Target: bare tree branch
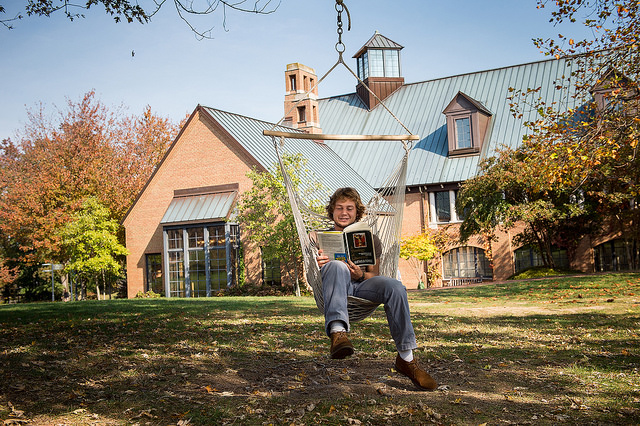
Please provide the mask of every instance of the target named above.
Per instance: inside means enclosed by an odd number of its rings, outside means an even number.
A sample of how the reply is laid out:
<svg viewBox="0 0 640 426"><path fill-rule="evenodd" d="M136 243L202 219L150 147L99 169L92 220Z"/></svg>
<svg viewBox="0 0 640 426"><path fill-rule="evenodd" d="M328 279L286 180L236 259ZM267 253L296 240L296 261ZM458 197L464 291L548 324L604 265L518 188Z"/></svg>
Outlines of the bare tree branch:
<svg viewBox="0 0 640 426"><path fill-rule="evenodd" d="M62 13L71 21L80 18L85 18L84 11L88 11L92 6L102 5L106 13L112 16L115 22L125 21L129 23L135 22L146 24L166 5L168 0L146 0L144 7L145 0L86 0L76 3L72 0L25 0L24 13L28 16L42 16L49 17L58 12ZM193 19L197 17L222 13L222 25L225 31L227 30L226 23L227 11L231 10L244 13L270 14L276 11L281 1L264 0L172 0L178 15L197 36L203 38L211 38L212 26L206 30L201 30L193 23ZM13 29L13 22L25 18L21 12L17 12L13 18L0 19L0 23L8 29ZM8 12L0 4L0 15Z"/></svg>

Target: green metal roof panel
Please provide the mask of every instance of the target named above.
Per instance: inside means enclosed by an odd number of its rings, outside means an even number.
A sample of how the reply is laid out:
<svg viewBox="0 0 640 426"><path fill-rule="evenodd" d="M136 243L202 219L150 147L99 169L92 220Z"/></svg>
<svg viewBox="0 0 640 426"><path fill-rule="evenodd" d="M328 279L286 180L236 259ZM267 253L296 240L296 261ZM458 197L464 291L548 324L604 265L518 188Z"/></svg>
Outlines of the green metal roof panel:
<svg viewBox="0 0 640 426"><path fill-rule="evenodd" d="M237 194L236 191L227 192L175 197L172 200L161 221L162 224L166 224L208 220L222 220L227 218L232 207Z"/></svg>
<svg viewBox="0 0 640 426"><path fill-rule="evenodd" d="M327 144L310 140L292 139L286 138L284 146L284 150L288 152L299 153L309 162L305 165L308 175L302 182L318 182L326 190L317 197L324 202L328 201L327 194L334 192L338 188L348 186L356 188L365 202L376 194L375 189L361 176L353 170L346 161L337 155ZM277 167L278 161L272 138L262 134L263 130L271 130L274 124L263 121L207 107L206 111L263 167L268 170L273 170ZM274 130L291 132L298 130L278 125Z"/></svg>
<svg viewBox="0 0 640 426"><path fill-rule="evenodd" d="M548 104L553 102L570 107L576 103L567 89L557 90L555 82L573 71L567 60L550 60L455 76L405 85L384 100L385 105L403 122L412 133L420 135L421 139L414 143L409 161L407 185L423 185L463 181L476 175L480 160L495 153L501 146L516 147L520 145L526 130L524 122L535 118L536 111L528 111L522 119L515 119L511 113L508 99L510 87L523 90L542 87L540 94ZM324 133L357 134L402 134L406 132L381 105L369 112L354 93L319 100L320 124ZM492 115L482 151L479 155L464 157L448 157L446 117L442 112L459 91L481 103ZM402 156L402 144L395 142L355 142L327 141L328 145L374 187L378 187L394 165L392 159Z"/></svg>

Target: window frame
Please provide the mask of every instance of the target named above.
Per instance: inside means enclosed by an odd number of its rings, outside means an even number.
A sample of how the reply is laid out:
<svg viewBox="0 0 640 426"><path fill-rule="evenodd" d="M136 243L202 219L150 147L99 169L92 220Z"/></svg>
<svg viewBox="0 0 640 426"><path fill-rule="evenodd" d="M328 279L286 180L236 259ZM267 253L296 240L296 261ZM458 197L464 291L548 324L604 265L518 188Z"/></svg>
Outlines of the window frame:
<svg viewBox="0 0 640 426"><path fill-rule="evenodd" d="M448 156L453 157L457 156L478 155L481 150L488 132L491 121L492 114L478 102L459 91L443 111L446 117L446 122L448 149ZM470 147L460 147L459 140L457 121L463 119L469 119L469 131Z"/></svg>
<svg viewBox="0 0 640 426"><path fill-rule="evenodd" d="M145 253L145 292L152 291L163 296L165 295L165 290L163 272L162 263L163 265L162 257L162 253Z"/></svg>
<svg viewBox="0 0 640 426"><path fill-rule="evenodd" d="M453 280L461 278L466 279L480 278L484 280L493 280L493 269L489 261L486 257L485 250L479 247L471 246L462 246L450 249L442 254L442 277L443 281ZM473 251L474 272L474 276L466 276L460 273L461 269L460 254L462 250L464 252L464 256L468 259L469 251ZM455 267L456 274L447 275L448 270L453 271L454 268L447 268L448 262L448 258L451 258L451 253L455 253L456 260ZM463 269L467 272L470 268ZM490 271L491 275L487 275Z"/></svg>
<svg viewBox="0 0 640 426"><path fill-rule="evenodd" d="M461 217L457 212L456 207L457 189L446 189L446 187L439 190L428 190L429 204L429 226L436 229L438 225L443 224L458 223L462 221ZM438 216L437 201L436 193L448 192L449 204L449 209L450 219L447 221L440 221Z"/></svg>
<svg viewBox="0 0 640 426"><path fill-rule="evenodd" d="M212 269L211 253L218 253L223 247L225 262L224 274L226 275L225 288L229 288L238 281L238 264L240 237L238 224L230 222L207 222L199 223L164 226L163 231L163 252L164 256L163 269L168 272L164 274L165 297L210 297L216 292L223 289L219 280L214 281L218 284L214 286L213 273L221 269ZM204 259L203 271L198 267L200 273L204 272L205 282L205 288L203 292L201 279L199 289L193 288L191 273L192 255L195 251L200 265ZM211 228L224 228L224 239L223 246L211 243ZM191 239L189 230L200 229L202 233L202 243L196 242L195 246L190 245ZM169 238L180 234L182 238ZM170 246L171 240L175 243Z"/></svg>
<svg viewBox="0 0 640 426"><path fill-rule="evenodd" d="M265 251L263 247L261 247L261 276L263 285L278 286L282 285L282 274L281 263L279 258L275 256L269 256L265 255Z"/></svg>
<svg viewBox="0 0 640 426"><path fill-rule="evenodd" d="M398 78L402 76L401 68L400 49L378 48L369 48L356 58L357 65L356 65L358 77L363 81L370 77L379 78ZM372 69L372 64L377 65L375 74ZM373 57L369 54L374 52Z"/></svg>
<svg viewBox="0 0 640 426"><path fill-rule="evenodd" d="M526 245L518 248L513 251L514 271L517 273L540 266L543 266L542 256L538 253L534 247L530 245ZM570 269L570 264L567 250L552 245L552 256L558 268L563 269Z"/></svg>

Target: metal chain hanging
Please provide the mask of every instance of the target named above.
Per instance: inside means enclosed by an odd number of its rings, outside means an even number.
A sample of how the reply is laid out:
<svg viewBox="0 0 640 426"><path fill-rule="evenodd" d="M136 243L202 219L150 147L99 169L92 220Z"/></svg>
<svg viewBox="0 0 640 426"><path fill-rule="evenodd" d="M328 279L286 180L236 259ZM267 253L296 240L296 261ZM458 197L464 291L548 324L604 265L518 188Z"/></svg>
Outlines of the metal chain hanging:
<svg viewBox="0 0 640 426"><path fill-rule="evenodd" d="M265 130L263 134L274 137L283 137L283 133L275 130L295 108L298 103L307 98L312 91L321 84L326 77L341 63L349 72L378 102L399 124L407 133L403 138L399 139L395 136L383 135L377 135L378 138L362 135L352 135L350 139L349 136L343 135L339 137L333 137L333 139L349 140L388 140L392 139L397 140L402 140L404 147L407 152L412 148L413 140L418 140L419 136L413 135L410 131L373 91L361 79L344 61L343 57L343 53L346 49L345 45L342 41L343 28L342 13L346 11L347 17L347 31L351 30L351 20L350 13L343 0L336 0L335 9L337 13L337 28L338 40L335 46L338 56L337 62L302 96L296 101L280 120L272 126L270 130ZM295 137L301 139L310 139L319 140L322 136L326 141L331 137L328 135L297 133L291 134L287 133L287 137ZM274 144L277 143L274 139Z"/></svg>
<svg viewBox="0 0 640 426"><path fill-rule="evenodd" d="M335 46L336 50L341 57L346 48L342 40L343 29L342 16L342 12L346 10L348 22L347 31L350 31L351 27L351 21L350 14L348 8L344 5L343 0L336 0L335 9L337 13L337 27L338 41Z"/></svg>

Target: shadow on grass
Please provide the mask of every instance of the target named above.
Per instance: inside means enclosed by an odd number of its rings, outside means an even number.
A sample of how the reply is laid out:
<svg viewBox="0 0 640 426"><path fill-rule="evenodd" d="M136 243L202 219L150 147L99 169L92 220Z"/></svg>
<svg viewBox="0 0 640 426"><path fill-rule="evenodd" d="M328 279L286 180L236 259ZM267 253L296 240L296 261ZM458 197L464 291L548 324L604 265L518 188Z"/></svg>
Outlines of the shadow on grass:
<svg viewBox="0 0 640 426"><path fill-rule="evenodd" d="M633 401L638 399L638 336L629 331L637 329L638 315L576 314L476 317L415 313L413 319L420 347L417 355L445 388L433 393L416 392L409 381L390 370L395 353L381 308L371 318L355 325L352 334L358 355L342 362L328 359L322 316L311 298L270 298L163 299L0 306L0 394L5 408L9 402L33 418L59 423L58 418L76 418L78 424L91 424L97 417L123 423L176 424L181 418L194 424L235 423L243 424L344 423L349 417L370 424L432 423L435 410L446 423L463 424L502 420L518 423L529 422L534 416L551 424L563 421L622 424L639 418ZM8 410L0 413L6 419Z"/></svg>

